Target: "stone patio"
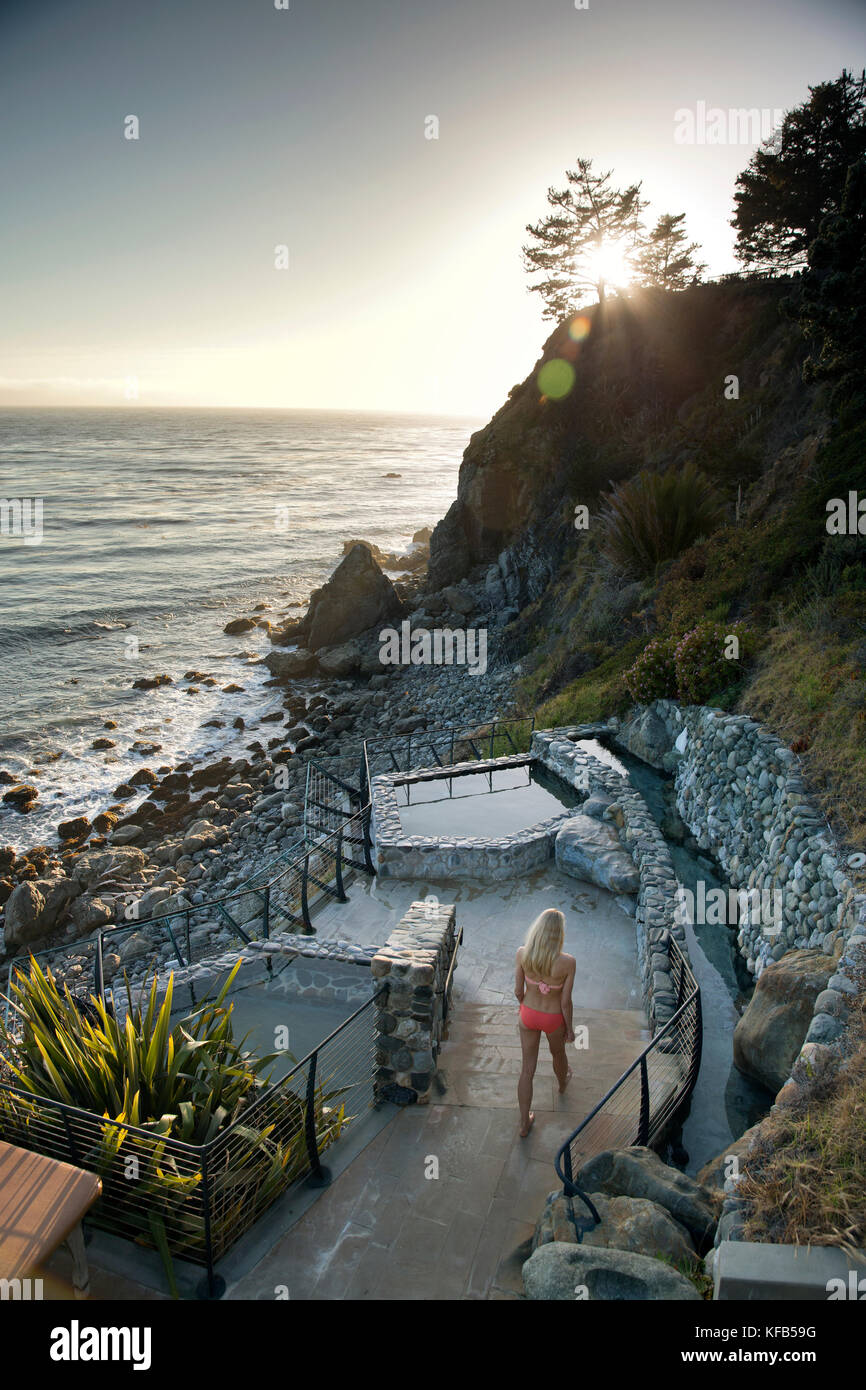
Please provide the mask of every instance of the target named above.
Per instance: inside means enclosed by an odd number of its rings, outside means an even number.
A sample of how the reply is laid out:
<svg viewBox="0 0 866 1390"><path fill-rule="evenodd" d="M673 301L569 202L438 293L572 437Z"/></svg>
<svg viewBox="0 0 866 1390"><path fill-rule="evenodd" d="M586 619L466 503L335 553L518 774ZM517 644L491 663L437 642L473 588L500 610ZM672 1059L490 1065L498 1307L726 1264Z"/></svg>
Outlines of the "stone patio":
<svg viewBox="0 0 866 1390"><path fill-rule="evenodd" d="M456 906L457 924L464 930L433 1104L401 1108L287 1230L284 1222L270 1249L249 1272L228 1283L225 1298L243 1300L300 1299L502 1299L522 1296L521 1268L546 1195L558 1185L553 1164L560 1144L631 1062L649 1038L640 1001L634 924L608 892L560 875L553 863L529 876L493 885L368 880L359 875L348 886L349 902L329 904L316 918L317 937L368 944L384 942L411 903L431 895ZM546 1044L542 1041L534 1092L535 1126L526 1141L519 1138L516 1087L521 1058L514 987L514 956L535 916L550 905L566 913L566 948L579 960L574 990L574 1023L587 1026L589 1047L569 1050L574 1076L564 1096L559 1095ZM92 1258L92 1298L159 1296L95 1266ZM63 1280L63 1255L51 1267Z"/></svg>

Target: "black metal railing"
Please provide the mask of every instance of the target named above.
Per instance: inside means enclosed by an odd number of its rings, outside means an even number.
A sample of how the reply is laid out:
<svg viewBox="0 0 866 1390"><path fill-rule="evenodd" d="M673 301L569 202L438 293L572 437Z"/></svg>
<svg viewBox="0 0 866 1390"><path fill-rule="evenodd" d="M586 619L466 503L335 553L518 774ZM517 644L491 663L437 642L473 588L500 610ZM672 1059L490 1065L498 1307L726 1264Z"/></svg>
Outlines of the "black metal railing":
<svg viewBox="0 0 866 1390"><path fill-rule="evenodd" d="M289 930L305 934L313 932L312 909L328 900L346 902L346 873L352 869L372 874L370 811L365 806L341 821L336 829L300 843L296 855L275 872L273 864L229 893L205 903L162 912L158 907L154 916L102 929L86 940L13 958L7 970L7 1002L12 972L32 956L49 965L66 967L63 977L73 993L86 998L91 992L105 998L105 987L119 970L117 952L123 953L131 936L136 936L136 957L182 967L213 955L215 931L226 927L242 947L254 939L269 939L274 932ZM10 1006L5 1005L7 1023Z"/></svg>
<svg viewBox="0 0 866 1390"><path fill-rule="evenodd" d="M689 964L671 933L658 944L668 949L677 1006L672 1018L657 1030L651 1041L558 1150L554 1167L568 1199L579 1196L597 1223L599 1216L589 1197L574 1179L582 1163L601 1151L638 1145L653 1146L692 1094L700 1067L702 1043L702 1020L700 990Z"/></svg>
<svg viewBox="0 0 866 1390"><path fill-rule="evenodd" d="M457 763L482 760L505 755L528 752L535 727L534 715L484 721L469 725L420 730L407 734L364 740L360 785L369 787L370 776L385 772L406 772L418 767L451 766Z"/></svg>
<svg viewBox="0 0 866 1390"><path fill-rule="evenodd" d="M375 999L374 994L280 1080L264 1087L235 1120L204 1145L194 1145L47 1098L37 1097L15 1085L10 1073L0 1074L0 1135L6 1142L96 1172L104 1187L87 1220L95 1227L206 1269L206 1280L199 1290L200 1297L219 1298L225 1287L214 1266L284 1192L303 1179L321 1187L331 1179L320 1158L346 1128L374 1105Z"/></svg>

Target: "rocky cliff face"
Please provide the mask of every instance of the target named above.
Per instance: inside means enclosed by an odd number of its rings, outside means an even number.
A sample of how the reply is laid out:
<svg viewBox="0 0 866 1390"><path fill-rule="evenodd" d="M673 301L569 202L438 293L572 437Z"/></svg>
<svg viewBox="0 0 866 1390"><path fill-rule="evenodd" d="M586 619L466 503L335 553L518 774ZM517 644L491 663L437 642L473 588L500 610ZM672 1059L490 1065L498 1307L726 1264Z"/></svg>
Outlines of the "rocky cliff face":
<svg viewBox="0 0 866 1390"><path fill-rule="evenodd" d="M518 605L539 595L573 537L573 507L579 502L591 503L610 482L630 475L646 464L675 462L725 452L733 474L748 483L763 470L761 458L739 459L740 437L747 431L750 413L787 374L800 381L785 352L791 332L777 310L786 285L733 283L696 286L678 295L648 293L595 309L554 330L533 370L486 426L471 437L461 465L457 498L431 537L429 588L436 590L496 562L504 582L508 572L521 574L520 590L507 596ZM567 363L574 375L571 389L559 400L544 396L539 385L539 371L555 358ZM725 378L733 373L739 379L740 400L724 400Z"/></svg>

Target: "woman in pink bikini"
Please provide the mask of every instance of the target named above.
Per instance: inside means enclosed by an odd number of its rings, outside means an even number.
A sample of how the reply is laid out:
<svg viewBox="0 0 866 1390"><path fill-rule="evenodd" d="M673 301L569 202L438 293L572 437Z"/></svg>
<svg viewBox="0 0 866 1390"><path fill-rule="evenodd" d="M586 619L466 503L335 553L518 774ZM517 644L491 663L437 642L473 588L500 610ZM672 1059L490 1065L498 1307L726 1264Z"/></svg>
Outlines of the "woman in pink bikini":
<svg viewBox="0 0 866 1390"><path fill-rule="evenodd" d="M527 1137L535 1117L530 1109L541 1034L546 1034L560 1093L564 1092L571 1075L565 1051L566 1043L574 1041L571 997L576 965L575 957L562 952L565 928L565 918L558 909L545 909L530 927L524 946L517 949L515 995L520 1004L520 1035L523 1058L518 1090L522 1137Z"/></svg>

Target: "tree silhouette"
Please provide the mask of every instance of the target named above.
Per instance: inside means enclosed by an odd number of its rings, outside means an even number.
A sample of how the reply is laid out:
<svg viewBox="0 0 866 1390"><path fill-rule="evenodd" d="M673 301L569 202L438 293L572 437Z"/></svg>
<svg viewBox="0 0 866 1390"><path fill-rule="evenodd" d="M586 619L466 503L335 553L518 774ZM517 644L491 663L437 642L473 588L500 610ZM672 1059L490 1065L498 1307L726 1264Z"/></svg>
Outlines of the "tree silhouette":
<svg viewBox="0 0 866 1390"><path fill-rule="evenodd" d="M688 243L684 225L685 213L676 215L666 214L660 216L655 226L644 239L636 258L637 278L641 284L656 286L666 290L682 290L687 284L696 282L706 268L706 264L695 260L694 253L700 249L699 243Z"/></svg>
<svg viewBox="0 0 866 1390"><path fill-rule="evenodd" d="M856 79L845 70L837 80L811 87L809 100L785 115L781 129L755 153L746 170L737 178L733 225L737 232L736 256L749 268L789 271L805 267L807 249L817 235L822 218L840 209L848 168L866 152L866 70Z"/></svg>
<svg viewBox="0 0 866 1390"><path fill-rule="evenodd" d="M646 204L639 197L639 184L620 190L610 185L611 172L593 173L591 159L578 159L576 170L566 170L567 185L563 190L548 189L547 200L553 212L540 222L525 227L535 242L523 246L524 265L530 275L537 273L541 276L529 289L541 295L544 301L543 317L562 321L576 309L587 291L595 291L601 303L605 298L605 277L592 262L599 249L614 243L635 251L640 240L640 216Z"/></svg>

